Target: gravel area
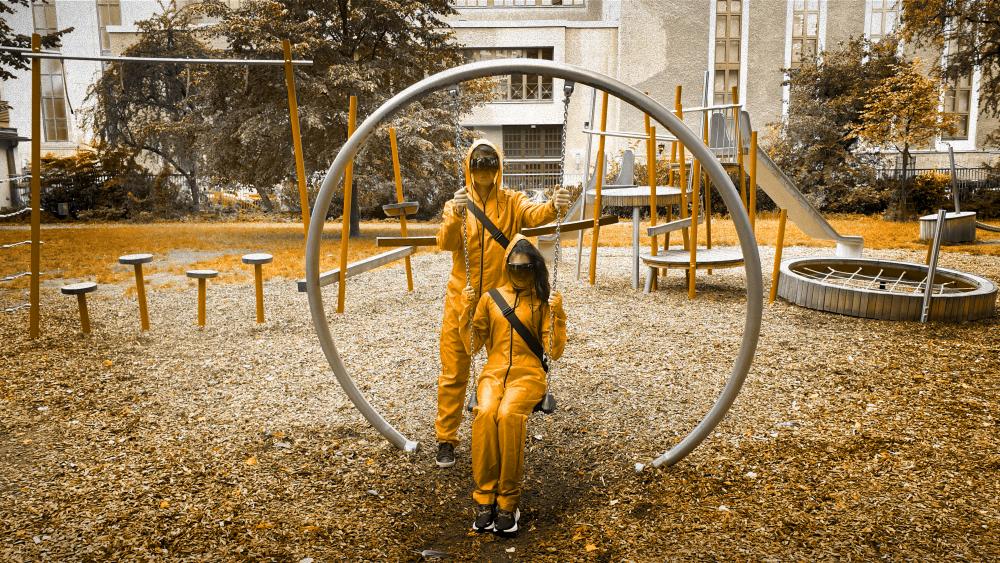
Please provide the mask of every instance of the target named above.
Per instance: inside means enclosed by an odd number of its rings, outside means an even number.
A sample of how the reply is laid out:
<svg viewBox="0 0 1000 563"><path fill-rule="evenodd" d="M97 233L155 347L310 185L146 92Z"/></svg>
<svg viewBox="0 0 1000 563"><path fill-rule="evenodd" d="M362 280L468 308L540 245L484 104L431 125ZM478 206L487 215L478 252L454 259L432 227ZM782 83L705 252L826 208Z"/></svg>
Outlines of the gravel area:
<svg viewBox="0 0 1000 563"><path fill-rule="evenodd" d="M397 560L441 555L452 559L647 560L678 559L1000 559L1000 456L1000 332L997 319L961 325L900 323L835 316L778 303L765 307L760 347L742 395L710 439L675 467L634 473L635 462L647 462L681 439L713 403L729 372L742 331L744 304L742 269L700 275L698 299L688 301L680 272L672 272L650 297L630 289L628 249L602 249L596 289L573 280L571 251L561 269L569 323L569 342L554 385L561 409L531 417L521 535L511 540L472 534L467 421L456 467L443 471L433 466L438 334L449 255L421 252L413 259L415 291L406 293L402 263L349 280L346 315L335 315L336 286L325 289L334 337L345 363L369 398L401 431L424 446L414 455L391 448L355 411L324 360L310 323L306 300L288 279L265 284L267 324L254 325L253 285L208 283L208 327L197 329L194 282L150 283L149 300L152 331L140 335L134 293L125 285L103 285L89 299L94 334L81 337L75 300L48 286L43 296L44 338L27 340L27 310L0 316L0 460L0 560ZM1000 280L998 258L948 253L941 265ZM922 251L873 251L869 256L922 261ZM785 257L825 254L823 248L786 248ZM21 300L20 291L0 292L0 307ZM773 251L762 248L766 289Z"/></svg>

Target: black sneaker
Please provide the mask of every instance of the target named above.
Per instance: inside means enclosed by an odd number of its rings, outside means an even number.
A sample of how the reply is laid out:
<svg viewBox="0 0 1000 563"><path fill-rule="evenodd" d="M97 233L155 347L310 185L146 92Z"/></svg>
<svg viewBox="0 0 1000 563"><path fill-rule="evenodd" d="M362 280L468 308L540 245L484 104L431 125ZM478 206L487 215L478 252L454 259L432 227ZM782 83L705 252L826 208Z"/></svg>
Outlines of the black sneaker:
<svg viewBox="0 0 1000 563"><path fill-rule="evenodd" d="M515 534L518 530L518 523L520 515L519 510L516 507L514 512L502 510L498 510L494 523L494 531L499 534L506 535Z"/></svg>
<svg viewBox="0 0 1000 563"><path fill-rule="evenodd" d="M454 466L455 462L454 445L447 443L440 443L436 455L436 463L438 467L447 468Z"/></svg>
<svg viewBox="0 0 1000 563"><path fill-rule="evenodd" d="M491 504L492 505L478 505L476 511L476 517L473 524L473 530L479 533L491 531L494 529L494 520L496 513L495 506Z"/></svg>

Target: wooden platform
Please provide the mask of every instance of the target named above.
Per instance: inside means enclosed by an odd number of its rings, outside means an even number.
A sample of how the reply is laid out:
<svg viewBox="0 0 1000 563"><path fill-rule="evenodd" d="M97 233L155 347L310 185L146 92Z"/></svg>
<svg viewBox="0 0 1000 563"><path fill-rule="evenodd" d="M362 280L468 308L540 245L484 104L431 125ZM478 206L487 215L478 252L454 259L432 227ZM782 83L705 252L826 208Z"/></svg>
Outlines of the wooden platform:
<svg viewBox="0 0 1000 563"><path fill-rule="evenodd" d="M742 254L738 247L725 247L721 248L698 248L696 254L696 269L722 269L742 266L744 262ZM647 253L639 255L642 261L647 267L674 269L690 269L690 251L682 249L672 249L666 252L660 251L655 257Z"/></svg>

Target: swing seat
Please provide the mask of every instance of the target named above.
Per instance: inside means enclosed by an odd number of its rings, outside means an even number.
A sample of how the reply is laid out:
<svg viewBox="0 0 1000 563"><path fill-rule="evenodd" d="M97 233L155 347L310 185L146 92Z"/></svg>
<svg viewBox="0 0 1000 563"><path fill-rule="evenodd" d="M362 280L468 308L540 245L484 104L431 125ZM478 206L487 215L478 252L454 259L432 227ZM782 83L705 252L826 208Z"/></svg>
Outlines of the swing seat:
<svg viewBox="0 0 1000 563"><path fill-rule="evenodd" d="M404 202L388 204L382 206L383 211L388 217L409 216L415 215L419 209L419 202L405 201Z"/></svg>
<svg viewBox="0 0 1000 563"><path fill-rule="evenodd" d="M551 414L555 412L557 408L557 401L552 393L546 392L542 399L534 406L532 413L541 412L544 414ZM472 395L466 405L466 411L471 412L478 404L476 396Z"/></svg>

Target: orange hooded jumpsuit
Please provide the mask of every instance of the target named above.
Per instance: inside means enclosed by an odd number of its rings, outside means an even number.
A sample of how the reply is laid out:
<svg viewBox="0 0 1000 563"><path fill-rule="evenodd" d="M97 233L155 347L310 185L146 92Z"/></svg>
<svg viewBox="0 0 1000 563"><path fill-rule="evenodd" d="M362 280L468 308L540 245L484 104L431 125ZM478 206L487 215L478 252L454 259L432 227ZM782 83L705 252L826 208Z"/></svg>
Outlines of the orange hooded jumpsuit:
<svg viewBox="0 0 1000 563"><path fill-rule="evenodd" d="M435 424L437 441L458 445L458 433L469 375L470 357L467 351L468 339L464 344L459 332L459 318L463 310L463 290L466 284L465 259L463 253L462 223L464 218L467 225L470 279L477 298L490 289L497 287L506 280L505 249L495 241L472 214L454 210L450 201L444 207L442 226L437 234L438 248L452 252L453 265L447 289L440 339L440 355L442 368L438 383L438 412ZM501 188L503 155L499 148L483 139L474 142L467 152L464 163L466 174L468 196L511 241L521 229L548 224L556 219L556 211L553 201L533 205L524 193ZM492 190L483 200L471 183L469 164L474 149L483 144L497 151L501 163L496 175Z"/></svg>
<svg viewBox="0 0 1000 563"><path fill-rule="evenodd" d="M528 417L546 392L546 376L540 360L507 320L494 300L487 294L476 304L466 299L460 327L465 345L470 346L468 319L474 309L472 328L476 348L487 345L488 358L479 380L477 395L478 401L472 428L472 466L475 488L473 499L478 504L497 504L500 510L514 511L520 501L524 464L524 451ZM554 326L549 304L541 301L535 292L533 283L521 289L509 281L498 289L520 320L535 336L554 361L562 356L566 341L566 318L560 294L553 294ZM510 250L524 236L519 235L511 240ZM552 335L552 348L548 350L550 331ZM509 250L502 264L507 262Z"/></svg>

